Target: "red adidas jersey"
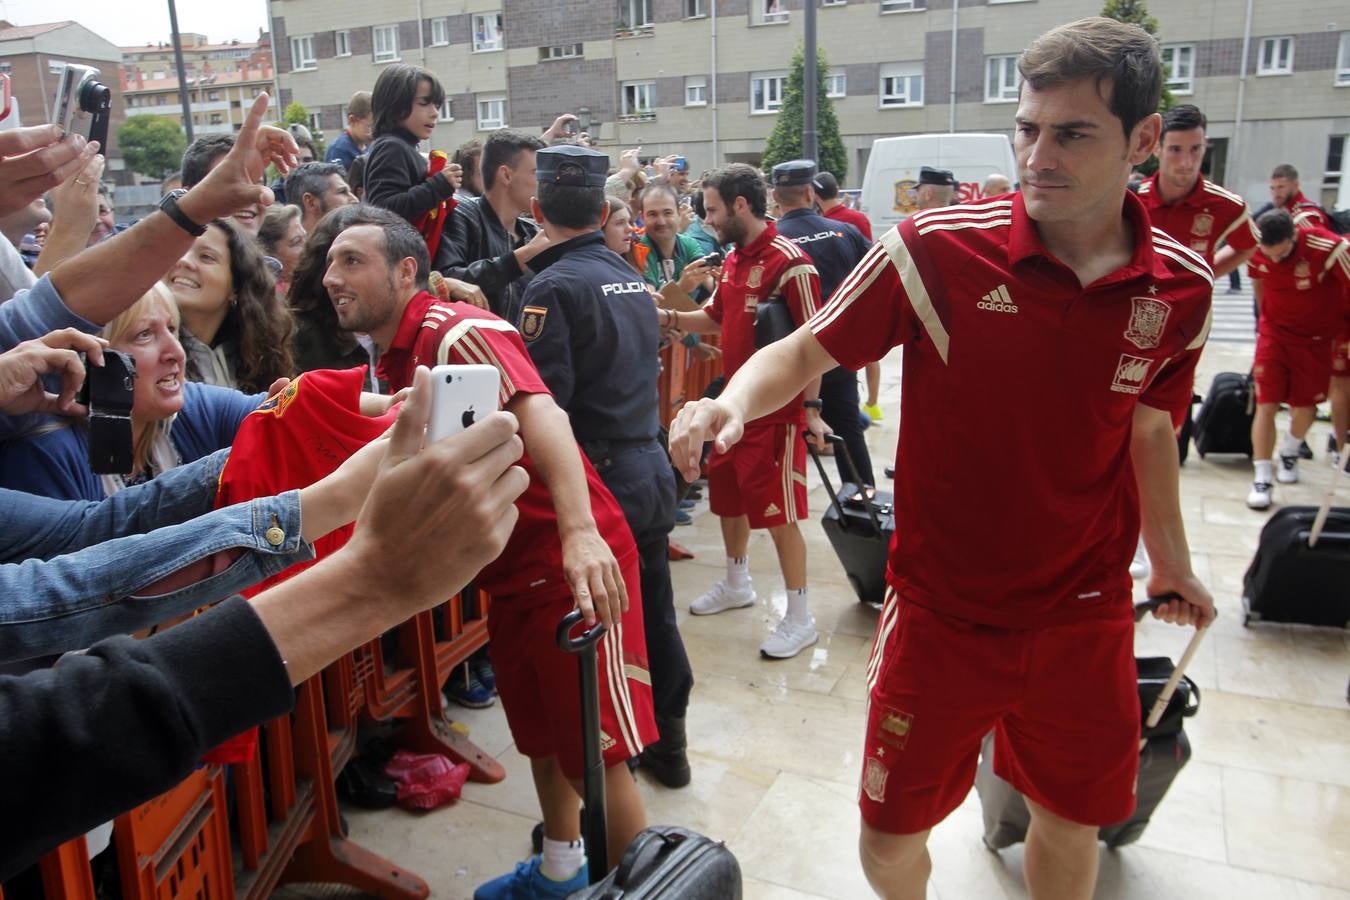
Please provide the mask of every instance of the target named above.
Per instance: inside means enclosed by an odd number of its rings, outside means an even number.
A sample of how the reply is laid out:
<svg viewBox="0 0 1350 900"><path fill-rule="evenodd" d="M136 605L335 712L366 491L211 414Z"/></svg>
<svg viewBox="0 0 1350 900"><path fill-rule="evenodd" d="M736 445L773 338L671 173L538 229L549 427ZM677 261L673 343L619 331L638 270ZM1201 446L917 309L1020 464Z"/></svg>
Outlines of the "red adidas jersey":
<svg viewBox="0 0 1350 900"><path fill-rule="evenodd" d="M1283 339L1304 340L1327 339L1344 332L1350 293L1350 242L1335 233L1319 228L1300 228L1295 231L1294 248L1285 259L1276 264L1259 249L1248 264L1248 276L1262 282L1258 329L1262 334Z"/></svg>
<svg viewBox="0 0 1350 900"><path fill-rule="evenodd" d="M755 306L779 295L786 300L794 322L798 327L818 311L820 303L819 277L811 260L797 244L779 235L774 223L767 223L764 232L747 246L734 248L726 257L715 293L703 308L721 327L724 371L729 380L755 351L754 328ZM801 424L804 420L803 398L800 394L782 408L757 420L761 423Z"/></svg>
<svg viewBox="0 0 1350 900"><path fill-rule="evenodd" d="M478 364L495 365L501 376L501 405L504 409L517 394L549 393L514 326L465 302L445 302L424 291L409 301L394 340L380 358L379 373L395 391L411 384L417 365ZM540 600L551 600L571 593L563 573L562 551L555 510L549 490L526 453L519 463L530 476L529 486L516 503L519 514L517 525L501 555L475 578L475 584L497 599L527 596ZM578 447L588 484L593 515L599 533L620 561L637 550L620 507Z"/></svg>
<svg viewBox="0 0 1350 900"><path fill-rule="evenodd" d="M1129 264L1086 287L1042 246L1019 193L992 201L920 212L887 231L809 325L825 348L841 365L855 369L902 344L904 391L895 483L896 530L887 571L890 582L905 599L975 622L1016 629L1128 614L1132 585L1128 570L1139 530L1139 502L1130 457L1133 414L1139 402L1171 412L1189 404L1196 361L1208 333L1213 276L1202 258L1150 225L1140 200L1128 193L1123 210L1135 229L1135 253Z"/></svg>
<svg viewBox="0 0 1350 900"><path fill-rule="evenodd" d="M1306 197L1300 190L1284 207L1292 216L1296 227L1307 229L1312 228L1326 230L1330 230L1330 223L1321 207Z"/></svg>
<svg viewBox="0 0 1350 900"><path fill-rule="evenodd" d="M870 220L864 214L857 210L849 208L841 203L821 213L824 217L854 225L870 243L873 238Z"/></svg>
<svg viewBox="0 0 1350 900"><path fill-rule="evenodd" d="M1172 203L1164 203L1155 174L1140 185L1138 195L1149 215L1152 225L1202 256L1212 267L1218 246L1225 243L1239 251L1251 249L1259 244L1259 232L1241 197L1201 177L1197 178L1196 185L1187 195Z"/></svg>

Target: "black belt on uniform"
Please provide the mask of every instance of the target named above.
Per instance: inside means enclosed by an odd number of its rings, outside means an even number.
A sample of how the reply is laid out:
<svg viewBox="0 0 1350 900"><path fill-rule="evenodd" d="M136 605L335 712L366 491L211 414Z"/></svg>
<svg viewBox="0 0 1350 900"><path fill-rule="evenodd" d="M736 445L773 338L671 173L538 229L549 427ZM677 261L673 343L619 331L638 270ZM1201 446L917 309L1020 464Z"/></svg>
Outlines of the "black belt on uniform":
<svg viewBox="0 0 1350 900"><path fill-rule="evenodd" d="M655 438L642 438L640 439L579 441L580 446L587 457L595 466L602 466L608 464L614 456L624 452L646 446L655 443Z"/></svg>

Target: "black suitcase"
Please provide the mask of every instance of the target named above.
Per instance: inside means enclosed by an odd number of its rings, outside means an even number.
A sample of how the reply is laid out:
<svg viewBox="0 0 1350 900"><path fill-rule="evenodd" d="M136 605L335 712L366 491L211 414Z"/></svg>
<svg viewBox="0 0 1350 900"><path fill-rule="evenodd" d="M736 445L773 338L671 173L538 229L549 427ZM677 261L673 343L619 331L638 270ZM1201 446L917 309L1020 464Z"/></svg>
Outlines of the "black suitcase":
<svg viewBox="0 0 1350 900"><path fill-rule="evenodd" d="M1255 392L1251 377L1239 373L1225 372L1216 375L1194 423L1194 444L1201 459L1210 453L1252 455L1251 429L1255 408Z"/></svg>
<svg viewBox="0 0 1350 900"><path fill-rule="evenodd" d="M1350 626L1350 507L1332 507L1316 546L1309 546L1310 533L1318 508L1310 506L1290 506L1276 511L1263 527L1255 556L1244 577L1243 601L1245 625L1251 620L1295 623L1342 628Z"/></svg>
<svg viewBox="0 0 1350 900"><path fill-rule="evenodd" d="M845 442L838 435L828 435L837 453L841 455L853 480L843 484L837 493L834 489L825 468L815 448L808 442L807 446L816 465L830 499L830 505L822 519L822 526L845 571L848 580L860 601L880 605L884 600L886 585L886 568L895 527L894 520L893 494L877 489L869 500L862 492L861 483Z"/></svg>
<svg viewBox="0 0 1350 900"><path fill-rule="evenodd" d="M605 781L601 742L597 664L595 645L606 630L599 623L575 639L570 632L583 620L579 610L573 610L559 624L556 637L561 649L578 655L584 750L584 825L591 886L569 894L569 900L644 900L651 897L672 900L741 900L742 882L738 861L724 843L716 842L689 830L674 826L654 826L644 829L627 848L615 871L609 873L605 815Z"/></svg>
<svg viewBox="0 0 1350 900"><path fill-rule="evenodd" d="M1204 399L1193 393L1190 404L1186 407L1186 415L1178 435L1179 464L1184 465L1188 457L1195 426L1193 414L1194 404Z"/></svg>

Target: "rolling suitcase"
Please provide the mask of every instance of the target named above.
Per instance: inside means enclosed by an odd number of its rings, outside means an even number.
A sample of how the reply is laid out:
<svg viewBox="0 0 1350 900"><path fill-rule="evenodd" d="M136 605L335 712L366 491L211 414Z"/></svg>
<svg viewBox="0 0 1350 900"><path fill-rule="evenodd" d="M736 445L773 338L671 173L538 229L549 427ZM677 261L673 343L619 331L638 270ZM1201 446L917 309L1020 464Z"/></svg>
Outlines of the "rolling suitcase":
<svg viewBox="0 0 1350 900"><path fill-rule="evenodd" d="M1125 821L1099 829L1099 838L1113 849L1137 841L1178 773L1191 757L1191 747L1183 727L1184 719L1194 715L1199 709L1199 688L1182 673L1197 647L1201 633L1197 632L1180 664L1174 666L1168 658L1137 658L1142 721L1140 759L1134 813ZM981 804L984 823L983 841L990 850L999 850L1025 840L1030 823L1030 814L1023 796L993 771L994 734L990 732L983 741L975 784ZM1153 600L1136 605L1136 619L1140 618L1161 601Z"/></svg>
<svg viewBox="0 0 1350 900"><path fill-rule="evenodd" d="M1255 410L1255 390L1250 375L1228 372L1216 375L1195 419L1193 437L1196 450L1202 459L1209 453L1252 455L1251 428Z"/></svg>
<svg viewBox="0 0 1350 900"><path fill-rule="evenodd" d="M853 480L843 484L837 494L816 449L808 442L807 446L816 465L830 499L830 505L822 519L822 526L845 571L847 579L862 603L882 604L885 595L887 563L895 526L892 493L878 490L869 498L863 494L857 472L844 441L836 435L829 435L836 453L840 453Z"/></svg>
<svg viewBox="0 0 1350 900"><path fill-rule="evenodd" d="M609 873L605 815L605 776L602 753L596 652L594 647L606 629L598 624L574 639L570 632L583 620L579 610L571 611L559 624L556 636L560 649L578 655L583 726L584 764L584 827L591 885L568 896L570 900L657 900L740 900L743 891L738 861L725 845L678 826L652 826L642 830L628 847L614 871Z"/></svg>

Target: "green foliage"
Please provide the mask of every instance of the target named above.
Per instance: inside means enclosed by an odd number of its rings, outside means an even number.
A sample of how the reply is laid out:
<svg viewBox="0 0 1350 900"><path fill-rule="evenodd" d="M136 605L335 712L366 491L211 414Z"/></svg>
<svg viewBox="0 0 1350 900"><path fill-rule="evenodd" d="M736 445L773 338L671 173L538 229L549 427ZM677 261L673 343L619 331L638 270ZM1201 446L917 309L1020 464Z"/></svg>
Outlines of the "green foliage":
<svg viewBox="0 0 1350 900"><path fill-rule="evenodd" d="M180 126L169 118L151 114L129 116L117 133L121 152L126 165L133 171L150 179L161 179L180 168L182 156L186 148L186 139Z"/></svg>
<svg viewBox="0 0 1350 900"><path fill-rule="evenodd" d="M799 45L793 56L782 105L776 122L766 142L761 164L766 169L785 161L801 158L803 153L804 101L804 51ZM833 173L840 184L844 184L848 169L848 157L840 133L838 120L827 92L828 61L823 50L817 50L817 125L818 169Z"/></svg>
<svg viewBox="0 0 1350 900"><path fill-rule="evenodd" d="M1137 25L1156 38L1158 30L1158 20L1148 13L1146 0L1105 0L1101 15L1121 22ZM1175 104L1175 99L1166 84L1166 79L1171 73L1166 71L1158 111L1163 114Z"/></svg>

